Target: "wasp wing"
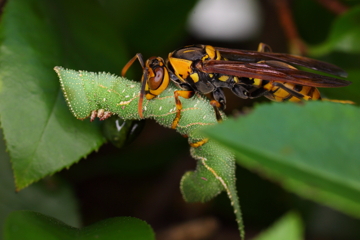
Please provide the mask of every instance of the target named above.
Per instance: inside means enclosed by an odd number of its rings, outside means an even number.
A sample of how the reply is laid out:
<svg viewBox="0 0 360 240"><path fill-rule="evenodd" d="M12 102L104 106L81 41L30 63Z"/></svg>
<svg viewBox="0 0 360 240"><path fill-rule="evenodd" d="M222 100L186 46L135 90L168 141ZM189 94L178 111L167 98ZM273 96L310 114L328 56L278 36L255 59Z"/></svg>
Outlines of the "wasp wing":
<svg viewBox="0 0 360 240"><path fill-rule="evenodd" d="M204 61L202 66L202 70L207 73L218 73L226 75L241 77L252 78L257 78L270 81L289 82L302 85L316 87L324 87L328 88L335 87L343 87L351 84L351 82L336 78L303 71L296 69L297 68L284 67L285 65L278 64L274 64L275 61L263 61L259 63L253 62L225 61L226 60L212 60L208 61Z"/></svg>
<svg viewBox="0 0 360 240"><path fill-rule="evenodd" d="M347 73L342 69L332 64L324 62L318 60L305 57L292 55L283 53L265 52L242 50L233 49L216 47L216 49L220 52L223 57L229 60L244 62L258 62L264 60L275 60L304 67L323 72L342 77L347 77Z"/></svg>

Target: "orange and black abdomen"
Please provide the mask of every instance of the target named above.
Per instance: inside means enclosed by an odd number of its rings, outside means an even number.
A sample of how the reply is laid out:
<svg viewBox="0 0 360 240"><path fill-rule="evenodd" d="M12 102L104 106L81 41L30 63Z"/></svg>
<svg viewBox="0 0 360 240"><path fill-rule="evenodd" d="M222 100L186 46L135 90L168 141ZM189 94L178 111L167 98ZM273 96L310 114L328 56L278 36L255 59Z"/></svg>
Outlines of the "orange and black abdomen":
<svg viewBox="0 0 360 240"><path fill-rule="evenodd" d="M258 85L256 87L267 89L268 93L264 95L266 97L271 100L276 101L284 101L299 102L303 100L321 100L321 95L318 89L314 87L307 86L286 82L278 82L280 83L288 89L300 94L304 97L301 98L297 97L285 90L275 85L274 86L274 81L268 81L257 79L256 80L254 84Z"/></svg>

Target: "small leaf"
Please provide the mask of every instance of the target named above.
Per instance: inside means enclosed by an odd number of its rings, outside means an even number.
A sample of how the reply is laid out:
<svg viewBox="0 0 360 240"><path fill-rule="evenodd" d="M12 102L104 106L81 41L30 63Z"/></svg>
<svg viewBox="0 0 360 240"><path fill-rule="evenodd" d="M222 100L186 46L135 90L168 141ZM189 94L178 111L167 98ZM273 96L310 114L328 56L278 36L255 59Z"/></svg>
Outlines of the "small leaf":
<svg viewBox="0 0 360 240"><path fill-rule="evenodd" d="M80 226L80 214L79 214L77 202L70 186L63 181L58 181L58 179L54 177L49 178L32 185L20 192L16 193L14 190L14 181L10 162L10 158L5 151L5 144L2 138L2 132L0 129L0 209L0 226L3 226L6 218L12 211L26 209L40 212L55 217L68 224L75 226ZM3 227L0 230L0 238L1 240L2 233Z"/></svg>
<svg viewBox="0 0 360 240"><path fill-rule="evenodd" d="M325 102L307 102L302 105L290 103L276 103L257 106L251 114L237 119L232 119L216 126L204 130L208 135L233 150L237 156L238 163L257 172L261 172L266 176L282 183L284 187L304 197L309 198L360 218L360 206L359 202L360 196L360 152L359 148L360 138L360 109L353 105Z"/></svg>
<svg viewBox="0 0 360 240"><path fill-rule="evenodd" d="M129 217L119 217L105 220L81 229L74 228L63 223L56 219L35 212L27 211L18 211L11 213L7 219L4 230L4 240L27 240L38 239L69 240L86 240L99 239L103 240L124 239L134 239L151 240L155 239L154 234L150 226L144 222L138 219Z"/></svg>
<svg viewBox="0 0 360 240"><path fill-rule="evenodd" d="M192 171L186 172L183 176L181 180L180 186L183 197L185 201L190 202L206 202L210 200L216 196L224 190L224 188L211 172L206 169L202 163L198 162L196 171Z"/></svg>
<svg viewBox="0 0 360 240"><path fill-rule="evenodd" d="M324 55L329 53L333 51L340 51L350 53L360 53L360 44L359 46L360 38L360 6L356 6L337 18L334 23L331 29L328 39L322 44L318 46L313 47L309 49L311 55Z"/></svg>
<svg viewBox="0 0 360 240"><path fill-rule="evenodd" d="M295 213L291 212L281 218L265 231L260 234L252 240L277 240L281 239L292 240L300 240L304 239L303 236L303 228L301 220L299 215Z"/></svg>

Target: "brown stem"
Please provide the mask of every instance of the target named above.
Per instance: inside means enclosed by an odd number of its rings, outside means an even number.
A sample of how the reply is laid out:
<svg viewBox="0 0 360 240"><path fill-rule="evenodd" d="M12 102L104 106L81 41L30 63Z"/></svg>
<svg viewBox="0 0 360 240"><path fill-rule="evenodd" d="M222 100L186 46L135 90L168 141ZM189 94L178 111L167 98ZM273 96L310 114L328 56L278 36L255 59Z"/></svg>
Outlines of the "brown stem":
<svg viewBox="0 0 360 240"><path fill-rule="evenodd" d="M349 8L339 1L337 0L317 0L320 4L329 10L338 15L339 15L347 11Z"/></svg>
<svg viewBox="0 0 360 240"><path fill-rule="evenodd" d="M284 30L286 37L289 39L290 47L291 52L297 54L302 55L306 55L307 51L307 48L305 44L299 36L296 26L294 22L290 8L287 0L275 0L274 2L276 8L278 12L280 22Z"/></svg>

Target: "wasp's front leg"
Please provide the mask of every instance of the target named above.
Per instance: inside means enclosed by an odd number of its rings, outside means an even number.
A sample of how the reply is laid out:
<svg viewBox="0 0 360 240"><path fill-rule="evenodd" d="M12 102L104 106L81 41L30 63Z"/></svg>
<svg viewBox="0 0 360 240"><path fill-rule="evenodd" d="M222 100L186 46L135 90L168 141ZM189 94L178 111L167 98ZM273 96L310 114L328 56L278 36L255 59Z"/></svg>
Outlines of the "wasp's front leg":
<svg viewBox="0 0 360 240"><path fill-rule="evenodd" d="M179 97L183 97L183 98L187 99L191 98L194 94L195 92L191 90L178 90L174 92L174 96L176 105L176 116L171 126L172 129L176 129L177 126L180 120L181 116L182 104L179 98Z"/></svg>

